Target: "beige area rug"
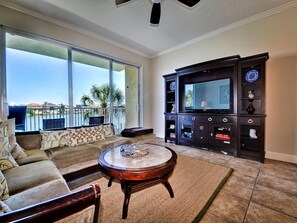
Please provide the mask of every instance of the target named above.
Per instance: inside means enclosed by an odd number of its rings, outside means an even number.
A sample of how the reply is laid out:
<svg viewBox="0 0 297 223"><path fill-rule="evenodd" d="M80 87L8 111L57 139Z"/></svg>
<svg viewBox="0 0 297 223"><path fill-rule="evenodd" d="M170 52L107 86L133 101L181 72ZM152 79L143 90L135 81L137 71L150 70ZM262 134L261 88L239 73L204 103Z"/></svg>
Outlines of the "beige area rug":
<svg viewBox="0 0 297 223"><path fill-rule="evenodd" d="M171 198L167 190L162 184L156 185L141 191L131 194L127 220L122 220L122 208L124 197L119 183L114 182L111 187L107 187L108 179L102 178L96 181L100 185L102 193L101 198L100 216L98 222L102 223L117 222L146 222L171 222L197 222L201 219L219 191L232 173L232 169L207 162L186 156L178 155L177 163L173 175L169 180L174 192L174 198Z"/></svg>

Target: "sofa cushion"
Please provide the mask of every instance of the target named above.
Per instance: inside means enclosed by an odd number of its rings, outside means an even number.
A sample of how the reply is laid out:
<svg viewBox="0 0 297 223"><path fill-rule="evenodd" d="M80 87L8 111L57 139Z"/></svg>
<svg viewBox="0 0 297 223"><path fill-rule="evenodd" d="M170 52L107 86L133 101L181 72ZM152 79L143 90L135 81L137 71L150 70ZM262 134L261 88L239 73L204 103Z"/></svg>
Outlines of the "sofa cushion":
<svg viewBox="0 0 297 223"><path fill-rule="evenodd" d="M0 214L2 214L10 212L11 210L4 202L0 200Z"/></svg>
<svg viewBox="0 0 297 223"><path fill-rule="evenodd" d="M16 161L18 164L18 160L24 158L28 157L27 156L27 155L22 147L19 147L21 146L17 143L15 143L14 143L12 148L11 146L11 151L10 151L13 157Z"/></svg>
<svg viewBox="0 0 297 223"><path fill-rule="evenodd" d="M59 169L67 167L72 165L75 164L90 160L97 159L101 153L100 149L93 145L89 144L83 144L85 145L81 145L69 147L62 147L46 150L46 152L48 156L56 165Z"/></svg>
<svg viewBox="0 0 297 223"><path fill-rule="evenodd" d="M102 125L105 138L111 137L115 135L114 131L113 126L112 124L104 124L106 125Z"/></svg>
<svg viewBox="0 0 297 223"><path fill-rule="evenodd" d="M60 173L64 176L65 175L81 170L85 169L89 167L95 166L97 165L99 170L98 161L98 157L95 159L86 161L78 163L73 164L67 167L61 168L59 168ZM69 183L68 181L68 186L70 187ZM98 179L100 178L99 176Z"/></svg>
<svg viewBox="0 0 297 223"><path fill-rule="evenodd" d="M27 157L20 159L17 160L18 164L20 165L24 165L30 163L36 162L44 160L48 160L48 158L45 152L45 151L38 149L31 149L33 150L29 150L25 151L27 155Z"/></svg>
<svg viewBox="0 0 297 223"><path fill-rule="evenodd" d="M95 126L93 127L88 127L84 128L84 127L81 128L69 129L69 146L74 146L81 145L94 142L98 140L102 140L105 138L102 130L102 126Z"/></svg>
<svg viewBox="0 0 297 223"><path fill-rule="evenodd" d="M69 130L60 130L58 131L41 131L40 133L42 138L41 145L41 150L46 150L51 148L67 146L69 145Z"/></svg>
<svg viewBox="0 0 297 223"><path fill-rule="evenodd" d="M3 171L3 173L7 181L8 187L11 195L15 194L28 189L45 183L53 180L62 178L62 176L57 168L54 163L48 160L32 163Z"/></svg>
<svg viewBox="0 0 297 223"><path fill-rule="evenodd" d="M13 195L8 199L3 202L9 206L11 210L15 210L29 206L38 203L70 193L70 191L65 181L65 180L60 178L60 179L53 180L37 186L33 186L30 188L19 193Z"/></svg>
<svg viewBox="0 0 297 223"><path fill-rule="evenodd" d="M1 188L0 193L0 200L5 200L9 198L9 190L6 179L1 170L0 173L0 188L1 186L0 190Z"/></svg>
<svg viewBox="0 0 297 223"><path fill-rule="evenodd" d="M154 143L156 142L156 138L155 134L151 133L150 134L138 135L140 136L132 137L127 137L128 140L129 138L129 143Z"/></svg>
<svg viewBox="0 0 297 223"><path fill-rule="evenodd" d="M14 159L17 160L21 158L23 158L27 156L22 147L16 142L15 131L15 118L13 118L5 121L7 125L8 134L10 146L10 151Z"/></svg>
<svg viewBox="0 0 297 223"><path fill-rule="evenodd" d="M20 133L16 135L16 139L18 143L21 147L25 149L25 151L33 149L40 149L41 147L41 135L38 131L38 133L33 132L35 133L26 134L28 133L24 134Z"/></svg>
<svg viewBox="0 0 297 223"><path fill-rule="evenodd" d="M14 167L18 165L12 156L10 152L10 149L9 140L7 136L6 137L0 136L0 170L6 170ZM3 131L6 131L4 130L6 129L2 128Z"/></svg>
<svg viewBox="0 0 297 223"><path fill-rule="evenodd" d="M129 140L130 139L117 136L111 136L102 141L99 141L92 143L92 145L98 147L96 148L100 148L101 152L105 151L105 150L114 146L122 145L125 144L129 143Z"/></svg>

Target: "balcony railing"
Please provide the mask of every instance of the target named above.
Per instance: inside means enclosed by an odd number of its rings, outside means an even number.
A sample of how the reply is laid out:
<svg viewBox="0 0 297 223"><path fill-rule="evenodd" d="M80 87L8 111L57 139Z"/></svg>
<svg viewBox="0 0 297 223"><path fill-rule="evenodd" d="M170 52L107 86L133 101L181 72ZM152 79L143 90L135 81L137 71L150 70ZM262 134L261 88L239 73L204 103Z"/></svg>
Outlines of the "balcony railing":
<svg viewBox="0 0 297 223"><path fill-rule="evenodd" d="M43 119L50 119L65 118L65 128L70 127L70 112L69 108L51 107L28 107L27 110L26 123L25 127L26 131L34 131L43 130ZM104 123L110 122L109 115L109 109L104 110L101 108L73 108L73 126L78 126L89 125L89 117L96 116L104 116ZM115 129L118 134L125 126L125 107L114 107L112 114L112 118Z"/></svg>

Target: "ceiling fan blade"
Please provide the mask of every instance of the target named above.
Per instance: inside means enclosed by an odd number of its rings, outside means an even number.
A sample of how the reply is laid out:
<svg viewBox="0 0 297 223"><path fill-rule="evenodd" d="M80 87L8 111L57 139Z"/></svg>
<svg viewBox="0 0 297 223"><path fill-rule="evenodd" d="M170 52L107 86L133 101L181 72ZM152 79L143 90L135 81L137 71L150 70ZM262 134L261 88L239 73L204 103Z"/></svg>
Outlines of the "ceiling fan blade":
<svg viewBox="0 0 297 223"><path fill-rule="evenodd" d="M115 0L115 4L118 5L131 1L129 0Z"/></svg>
<svg viewBox="0 0 297 223"><path fill-rule="evenodd" d="M200 0L177 0L180 2L190 7L192 7L197 4Z"/></svg>
<svg viewBox="0 0 297 223"><path fill-rule="evenodd" d="M161 12L161 3L153 3L153 5L151 13L150 23L154 25L158 25L160 20Z"/></svg>

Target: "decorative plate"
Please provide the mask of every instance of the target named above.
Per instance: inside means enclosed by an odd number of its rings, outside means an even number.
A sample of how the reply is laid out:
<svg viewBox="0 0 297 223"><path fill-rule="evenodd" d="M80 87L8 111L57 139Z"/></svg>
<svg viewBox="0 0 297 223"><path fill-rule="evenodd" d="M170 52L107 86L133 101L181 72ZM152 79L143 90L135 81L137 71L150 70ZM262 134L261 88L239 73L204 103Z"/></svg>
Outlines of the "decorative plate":
<svg viewBox="0 0 297 223"><path fill-rule="evenodd" d="M247 82L251 83L256 81L257 80L259 76L259 72L257 70L253 69L251 70L249 70L246 74L245 78Z"/></svg>
<svg viewBox="0 0 297 223"><path fill-rule="evenodd" d="M149 147L148 145L140 144L130 144L132 145L127 144L122 146L121 147L120 151L122 156L134 158L143 156L148 154L149 152Z"/></svg>
<svg viewBox="0 0 297 223"><path fill-rule="evenodd" d="M169 87L171 91L175 91L175 82L171 82Z"/></svg>

